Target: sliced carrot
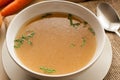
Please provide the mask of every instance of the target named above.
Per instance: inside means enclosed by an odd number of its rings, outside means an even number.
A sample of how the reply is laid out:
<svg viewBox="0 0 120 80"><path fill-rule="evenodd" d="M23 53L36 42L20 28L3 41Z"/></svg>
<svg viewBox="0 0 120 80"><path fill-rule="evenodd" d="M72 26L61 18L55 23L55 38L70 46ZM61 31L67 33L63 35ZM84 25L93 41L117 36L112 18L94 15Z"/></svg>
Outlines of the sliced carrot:
<svg viewBox="0 0 120 80"><path fill-rule="evenodd" d="M12 2L14 0L0 0L0 7L3 7Z"/></svg>
<svg viewBox="0 0 120 80"><path fill-rule="evenodd" d="M8 16L16 13L22 9L31 2L33 1L31 0L16 0L14 1L7 6L1 11L1 15L5 17L6 16Z"/></svg>

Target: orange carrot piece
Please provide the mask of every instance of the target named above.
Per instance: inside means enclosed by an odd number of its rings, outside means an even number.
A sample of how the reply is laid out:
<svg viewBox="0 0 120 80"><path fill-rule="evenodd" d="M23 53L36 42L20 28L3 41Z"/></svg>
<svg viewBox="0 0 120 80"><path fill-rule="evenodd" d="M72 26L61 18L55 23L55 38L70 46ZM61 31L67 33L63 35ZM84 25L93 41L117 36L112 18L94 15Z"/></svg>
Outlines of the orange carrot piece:
<svg viewBox="0 0 120 80"><path fill-rule="evenodd" d="M3 7L7 5L13 1L14 0L0 0L0 7Z"/></svg>
<svg viewBox="0 0 120 80"><path fill-rule="evenodd" d="M31 2L33 1L31 0L16 0L14 1L7 6L1 11L1 15L5 17L6 16L8 16L16 13L22 9Z"/></svg>

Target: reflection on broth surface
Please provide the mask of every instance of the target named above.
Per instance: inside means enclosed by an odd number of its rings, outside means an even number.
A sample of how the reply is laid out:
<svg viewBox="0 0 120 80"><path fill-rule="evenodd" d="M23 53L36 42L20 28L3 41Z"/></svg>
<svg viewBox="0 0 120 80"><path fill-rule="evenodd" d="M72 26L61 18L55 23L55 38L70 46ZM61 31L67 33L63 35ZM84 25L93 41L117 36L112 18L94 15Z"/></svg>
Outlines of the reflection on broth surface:
<svg viewBox="0 0 120 80"><path fill-rule="evenodd" d="M92 58L96 49L96 39L94 30L93 30L87 22L79 18L74 17L72 14L58 13L48 13L36 17L27 23L21 28L16 37L15 42L15 50L17 55L23 64L32 70L38 72L48 74L64 74L72 72L82 68L83 67L89 63L89 62Z"/></svg>

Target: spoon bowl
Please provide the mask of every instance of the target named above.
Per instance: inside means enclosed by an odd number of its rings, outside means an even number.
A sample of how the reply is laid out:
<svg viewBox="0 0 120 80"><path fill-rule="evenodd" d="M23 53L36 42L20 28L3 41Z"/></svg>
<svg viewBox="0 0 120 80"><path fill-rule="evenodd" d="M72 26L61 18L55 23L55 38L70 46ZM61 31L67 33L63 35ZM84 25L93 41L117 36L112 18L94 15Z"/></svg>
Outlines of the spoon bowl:
<svg viewBox="0 0 120 80"><path fill-rule="evenodd" d="M115 32L120 38L120 33L118 31L120 27L120 22L119 15L117 13L110 4L103 2L105 3L102 3L98 4L97 9L97 13L98 19L105 30L112 32Z"/></svg>

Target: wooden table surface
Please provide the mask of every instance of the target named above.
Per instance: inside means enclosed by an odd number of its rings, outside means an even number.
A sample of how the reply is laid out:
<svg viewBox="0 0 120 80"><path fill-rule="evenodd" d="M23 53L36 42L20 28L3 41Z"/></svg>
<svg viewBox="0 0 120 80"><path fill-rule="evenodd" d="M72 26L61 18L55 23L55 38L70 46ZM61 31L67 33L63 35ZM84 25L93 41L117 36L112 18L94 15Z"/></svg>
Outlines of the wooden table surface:
<svg viewBox="0 0 120 80"><path fill-rule="evenodd" d="M119 37L115 34L114 33L106 32L106 33L109 38L111 42L112 47L113 55L112 63L109 71L105 78L102 80L120 80L120 37ZM99 4L101 2L106 2L110 3L113 7L114 9L115 7L115 9L118 13L120 16L120 0L91 0L90 2L90 0L86 2L81 2L77 4L80 4L86 7L96 14L96 10L97 4ZM1 53L0 51L0 53L0 80L9 80L9 79L5 72L2 64ZM0 36L0 50L1 50L2 47L1 47L4 37L1 36L2 34ZM6 18L7 22L9 23L9 22L11 18ZM40 0L36 0L32 3L35 3L39 1L42 1ZM1 32L3 32L2 30Z"/></svg>

